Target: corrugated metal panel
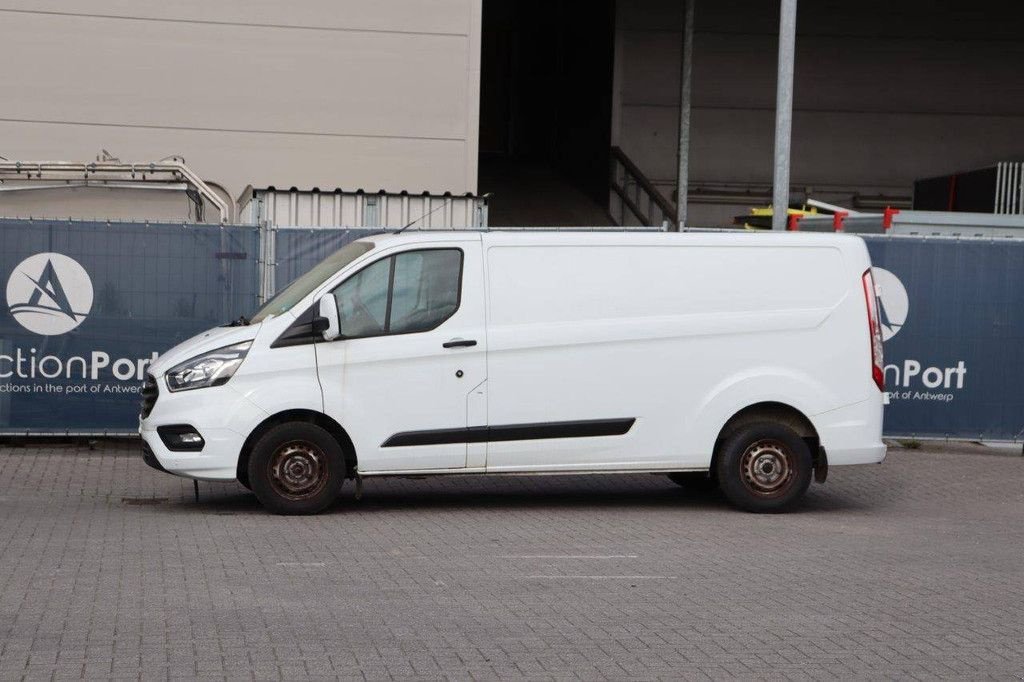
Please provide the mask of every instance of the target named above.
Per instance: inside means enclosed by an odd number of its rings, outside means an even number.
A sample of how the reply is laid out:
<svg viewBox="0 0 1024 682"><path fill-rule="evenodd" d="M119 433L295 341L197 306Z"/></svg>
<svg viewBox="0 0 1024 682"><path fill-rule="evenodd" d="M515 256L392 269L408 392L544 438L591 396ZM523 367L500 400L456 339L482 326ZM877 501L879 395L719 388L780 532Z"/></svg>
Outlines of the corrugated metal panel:
<svg viewBox="0 0 1024 682"><path fill-rule="evenodd" d="M265 221L277 226L401 228L415 221L410 229L479 229L487 226L487 198L470 195L455 196L448 194L443 195L353 191L335 190L329 192L248 188L239 201L240 222L258 224Z"/></svg>
<svg viewBox="0 0 1024 682"><path fill-rule="evenodd" d="M1024 162L1005 162L997 164L996 195L994 212L998 214L1024 214Z"/></svg>

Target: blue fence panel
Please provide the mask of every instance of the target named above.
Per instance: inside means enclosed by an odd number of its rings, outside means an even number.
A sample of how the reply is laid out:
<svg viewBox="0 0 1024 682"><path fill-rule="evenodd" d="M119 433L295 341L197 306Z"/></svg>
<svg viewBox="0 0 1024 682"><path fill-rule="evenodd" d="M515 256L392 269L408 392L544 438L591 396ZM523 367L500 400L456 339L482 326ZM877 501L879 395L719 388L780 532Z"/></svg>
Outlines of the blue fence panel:
<svg viewBox="0 0 1024 682"><path fill-rule="evenodd" d="M6 286L6 304L0 314L0 433L122 433L136 430L140 387L146 364L157 354L199 332L251 312L257 307L259 235L256 227L241 226L0 220L0 283Z"/></svg>
<svg viewBox="0 0 1024 682"><path fill-rule="evenodd" d="M6 304L0 314L0 433L123 433L135 430L141 375L154 355L203 330L252 312L258 304L260 233L257 227L240 226L0 220L0 286L5 284ZM884 318L887 387L891 400L886 410L886 435L1018 440L1024 433L1024 398L1016 388L1024 383L1024 365L1017 353L1024 339L1024 242L865 236L876 270ZM380 231L357 229L313 229L279 228L273 231L277 290L348 242Z"/></svg>
<svg viewBox="0 0 1024 682"><path fill-rule="evenodd" d="M1020 351L1024 342L1024 241L1012 240L999 241L865 236L881 290L887 390L891 398L885 414L885 434L893 436L948 437L993 440L1018 440L1024 432L1024 363Z"/></svg>

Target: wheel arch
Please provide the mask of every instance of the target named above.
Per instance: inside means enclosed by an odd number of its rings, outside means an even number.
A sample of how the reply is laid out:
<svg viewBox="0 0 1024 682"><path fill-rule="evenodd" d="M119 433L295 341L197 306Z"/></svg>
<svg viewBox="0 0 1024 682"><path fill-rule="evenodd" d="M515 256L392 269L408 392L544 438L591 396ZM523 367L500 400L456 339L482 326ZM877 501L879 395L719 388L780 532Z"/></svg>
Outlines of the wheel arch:
<svg viewBox="0 0 1024 682"><path fill-rule="evenodd" d="M354 476L357 468L357 458L353 442L343 427L336 421L323 413L307 409L292 409L277 413L266 418L256 426L246 439L240 450L236 472L237 479L247 485L249 458L255 445L264 434L277 425L292 422L303 422L316 424L330 433L336 440L343 451L346 463L346 477L350 478Z"/></svg>
<svg viewBox="0 0 1024 682"><path fill-rule="evenodd" d="M786 403L775 401L761 401L747 406L734 413L725 423L720 430L714 444L711 463L711 471L715 471L722 443L733 433L748 424L766 421L782 424L790 428L800 436L807 444L816 470L824 459L819 433L808 416L798 409Z"/></svg>

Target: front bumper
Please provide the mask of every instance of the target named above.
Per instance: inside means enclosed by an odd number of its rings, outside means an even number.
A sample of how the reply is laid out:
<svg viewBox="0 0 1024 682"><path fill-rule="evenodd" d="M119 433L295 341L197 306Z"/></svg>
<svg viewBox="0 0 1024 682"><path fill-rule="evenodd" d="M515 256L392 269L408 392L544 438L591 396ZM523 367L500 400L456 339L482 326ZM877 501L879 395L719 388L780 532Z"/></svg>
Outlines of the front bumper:
<svg viewBox="0 0 1024 682"><path fill-rule="evenodd" d="M149 414L140 420L139 432L144 442L143 457L147 464L161 471L195 479L213 481L236 480L239 454L248 435L269 415L227 384L221 386L174 393L169 392L159 377L159 395L151 406ZM201 451L173 451L167 448L157 431L160 426L190 424L200 433L205 441Z"/></svg>
<svg viewBox="0 0 1024 682"><path fill-rule="evenodd" d="M152 468L165 473L168 473L159 462L147 442L143 438L142 449L142 455L145 463Z"/></svg>

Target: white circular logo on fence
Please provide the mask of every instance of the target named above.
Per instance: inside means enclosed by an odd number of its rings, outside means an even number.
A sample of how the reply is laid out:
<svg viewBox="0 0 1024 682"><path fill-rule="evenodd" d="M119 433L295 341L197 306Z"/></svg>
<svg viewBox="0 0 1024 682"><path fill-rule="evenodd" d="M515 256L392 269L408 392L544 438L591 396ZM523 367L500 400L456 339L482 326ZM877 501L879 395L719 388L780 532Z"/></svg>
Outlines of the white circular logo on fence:
<svg viewBox="0 0 1024 682"><path fill-rule="evenodd" d="M74 259L59 253L39 253L23 260L14 270L8 280L6 294L9 311L20 325L31 332L48 336L64 334L77 327L90 312L94 295L91 280L85 269Z"/></svg>
<svg viewBox="0 0 1024 682"><path fill-rule="evenodd" d="M909 310L909 300L904 286L897 276L890 271L877 267L872 267L874 281L880 292L878 298L878 305L883 341L887 341L898 333L906 321Z"/></svg>

